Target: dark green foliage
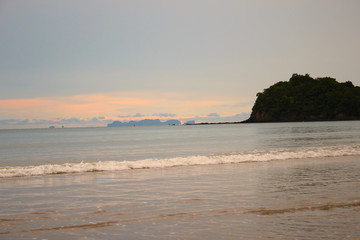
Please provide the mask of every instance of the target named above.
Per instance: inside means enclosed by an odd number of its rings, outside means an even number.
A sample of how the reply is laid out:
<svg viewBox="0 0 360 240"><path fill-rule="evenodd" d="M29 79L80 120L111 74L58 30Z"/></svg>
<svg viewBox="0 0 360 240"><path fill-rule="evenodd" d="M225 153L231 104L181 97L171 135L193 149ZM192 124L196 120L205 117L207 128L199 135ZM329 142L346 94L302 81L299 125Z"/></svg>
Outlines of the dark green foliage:
<svg viewBox="0 0 360 240"><path fill-rule="evenodd" d="M335 120L360 119L360 87L355 87L351 82L339 83L333 78L327 77L314 79L307 74L303 75L294 74L288 82L279 82L264 90L264 92L257 94L257 99L253 107L251 116L248 122L284 121L305 121L328 120Z"/></svg>

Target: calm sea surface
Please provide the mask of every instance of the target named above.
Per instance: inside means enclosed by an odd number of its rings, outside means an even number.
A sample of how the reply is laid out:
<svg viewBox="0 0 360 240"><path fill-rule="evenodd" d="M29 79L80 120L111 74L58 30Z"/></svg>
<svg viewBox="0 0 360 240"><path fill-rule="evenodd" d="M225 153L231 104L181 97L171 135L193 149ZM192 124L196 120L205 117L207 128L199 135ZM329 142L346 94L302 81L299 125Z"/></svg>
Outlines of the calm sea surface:
<svg viewBox="0 0 360 240"><path fill-rule="evenodd" d="M360 239L360 121L329 122L180 126L96 128L0 130L0 239L215 239Z"/></svg>

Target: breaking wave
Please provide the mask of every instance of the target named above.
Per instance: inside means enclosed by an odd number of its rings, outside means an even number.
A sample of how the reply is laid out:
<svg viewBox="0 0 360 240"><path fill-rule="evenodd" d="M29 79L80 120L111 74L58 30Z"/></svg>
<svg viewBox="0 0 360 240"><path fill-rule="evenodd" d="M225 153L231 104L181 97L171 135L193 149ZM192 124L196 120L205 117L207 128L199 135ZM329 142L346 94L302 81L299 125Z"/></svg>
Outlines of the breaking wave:
<svg viewBox="0 0 360 240"><path fill-rule="evenodd" d="M351 156L360 155L360 145L348 145L346 146L315 147L288 149L282 149L254 151L203 156L197 155L199 156L178 157L163 159L148 159L133 161L102 161L89 163L83 162L79 163L49 164L36 166L14 167L4 167L0 168L0 178L12 177L35 176L52 174L73 173L107 171L116 171L134 169L157 168L162 168L182 166L207 165L226 164L230 164L246 162L263 162L276 160L299 159L330 157Z"/></svg>

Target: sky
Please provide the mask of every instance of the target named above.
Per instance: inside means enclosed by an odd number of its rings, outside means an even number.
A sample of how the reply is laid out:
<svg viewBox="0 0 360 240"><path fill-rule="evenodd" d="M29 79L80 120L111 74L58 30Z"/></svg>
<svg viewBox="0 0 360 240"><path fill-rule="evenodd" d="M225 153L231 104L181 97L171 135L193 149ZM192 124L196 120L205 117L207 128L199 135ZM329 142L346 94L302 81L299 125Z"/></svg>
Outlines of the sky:
<svg viewBox="0 0 360 240"><path fill-rule="evenodd" d="M45 127L52 125L79 126L103 126L115 120L124 121L146 119L171 119L205 121L241 121L248 116L255 101L257 93L279 81L287 81L293 73L309 74L313 77L334 77L340 82L351 81L359 87L360 39L360 0L172 0L110 0L104 1L96 0L0 0L0 128Z"/></svg>

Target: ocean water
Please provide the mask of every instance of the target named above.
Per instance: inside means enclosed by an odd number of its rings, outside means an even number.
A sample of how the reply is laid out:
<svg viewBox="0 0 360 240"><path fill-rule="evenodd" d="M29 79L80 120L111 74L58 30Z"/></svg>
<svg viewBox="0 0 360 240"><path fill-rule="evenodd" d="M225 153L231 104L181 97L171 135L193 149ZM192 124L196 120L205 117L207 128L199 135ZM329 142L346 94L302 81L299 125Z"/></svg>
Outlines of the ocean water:
<svg viewBox="0 0 360 240"><path fill-rule="evenodd" d="M0 130L0 239L206 239L360 239L360 121L343 122L280 123L252 124L138 127Z"/></svg>

